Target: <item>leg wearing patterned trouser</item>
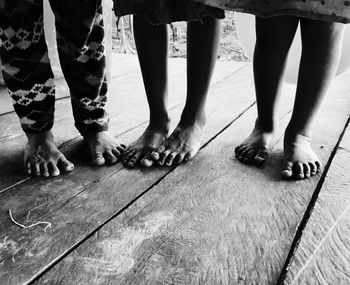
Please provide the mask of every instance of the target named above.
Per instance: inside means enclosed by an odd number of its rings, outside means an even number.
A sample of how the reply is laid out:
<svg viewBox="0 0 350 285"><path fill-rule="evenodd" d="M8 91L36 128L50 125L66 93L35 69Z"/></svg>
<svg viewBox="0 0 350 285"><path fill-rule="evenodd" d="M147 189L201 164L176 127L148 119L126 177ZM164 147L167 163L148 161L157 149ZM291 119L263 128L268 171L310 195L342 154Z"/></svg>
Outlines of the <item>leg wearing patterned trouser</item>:
<svg viewBox="0 0 350 285"><path fill-rule="evenodd" d="M54 119L54 107L55 99L54 80L48 57L47 47L44 39L43 20L43 5L42 0L27 1L23 0L0 0L0 54L4 79L6 85L13 102L14 108L20 119L20 123L28 138L24 153L24 165L28 174L48 176L56 176L60 174L60 170L65 171L71 171L74 167L56 147L51 130Z"/></svg>
<svg viewBox="0 0 350 285"><path fill-rule="evenodd" d="M57 39L59 55L63 72L71 92L72 104L75 121L76 126L83 136L90 150L94 165L103 165L106 160L110 163L116 163L121 156L124 150L124 146L107 132L108 128L108 118L105 110L107 87L105 63L105 54L103 20L102 9L102 0L50 0L51 7L54 13L56 21Z"/></svg>
<svg viewBox="0 0 350 285"><path fill-rule="evenodd" d="M43 0L34 0L30 2L23 0L0 0L1 9L0 26L0 54L2 59L4 78L14 103L15 110L20 118L22 127L25 132L36 133L47 131L52 128L54 115L54 82L47 51L43 28ZM104 35L103 29L102 8L100 0L51 0L51 5L55 14L58 39L58 48L63 71L71 92L73 109L77 127L82 134L108 130L107 117L105 110L107 87L105 72Z"/></svg>
<svg viewBox="0 0 350 285"><path fill-rule="evenodd" d="M108 129L108 118L105 109L107 88L105 62L104 32L103 25L102 5L101 0L50 0L50 4L54 13L56 21L57 40L59 55L63 72L66 80L70 89L74 116L76 125L79 131L84 135L100 131L104 131Z"/></svg>
<svg viewBox="0 0 350 285"><path fill-rule="evenodd" d="M12 99L15 110L20 119L21 125L24 131L28 133L35 133L44 132L50 130L53 124L55 95L53 74L49 62L47 48L44 36L43 23L43 8L42 1L34 1L30 2L22 0L0 0L0 54L3 66L3 77Z"/></svg>
<svg viewBox="0 0 350 285"><path fill-rule="evenodd" d="M60 169L66 171L72 170L73 166L56 147L51 131L54 115L54 83L47 52L43 29L43 0L34 0L30 2L23 0L0 0L0 54L3 65L3 72L6 85L13 100L15 110L19 117L23 128L28 138L28 142L25 151L25 166L28 173L46 176L50 174L54 176L60 173ZM110 163L116 161L116 155L120 155L120 145L107 132L107 117L104 109L107 91L104 72L103 32L96 32L102 23L96 11L101 6L95 1L81 1L81 6L86 5L90 9L84 10L83 17L76 23L66 20L67 25L58 24L61 60L65 75L71 89L73 108L77 126L87 140L95 158L99 158L98 164L104 164L104 155ZM63 1L54 7L63 12L65 3L67 9L72 8L68 2L78 2L76 1ZM56 23L64 21L60 13L56 13ZM79 21L87 24L84 31L79 25ZM79 35L72 33L74 27L78 27ZM91 52L96 49L97 57ZM77 14L69 16L74 18ZM92 58L97 60L87 60Z"/></svg>

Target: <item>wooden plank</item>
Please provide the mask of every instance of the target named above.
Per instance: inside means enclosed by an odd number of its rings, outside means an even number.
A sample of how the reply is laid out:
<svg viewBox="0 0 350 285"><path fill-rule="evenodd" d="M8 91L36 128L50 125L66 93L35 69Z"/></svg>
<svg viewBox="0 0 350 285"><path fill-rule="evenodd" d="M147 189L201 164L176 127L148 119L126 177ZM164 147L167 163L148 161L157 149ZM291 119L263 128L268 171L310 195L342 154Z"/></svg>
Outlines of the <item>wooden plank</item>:
<svg viewBox="0 0 350 285"><path fill-rule="evenodd" d="M350 131L348 127L344 137L340 144L333 161L330 167L325 181L309 219L303 231L298 245L289 264L287 274L284 280L286 284L309 284L313 283L322 284L350 284L350 190Z"/></svg>
<svg viewBox="0 0 350 285"><path fill-rule="evenodd" d="M106 224L37 281L41 284L57 283L62 284L76 283L111 284L275 284L283 265L293 239L293 234L307 206L319 180L320 176L298 182L284 181L280 180L281 158L281 139L276 146L270 159L263 169L258 169L243 165L233 158L234 147L249 133L256 114L253 110L246 113L201 151L200 155L191 163L178 167L121 214ZM342 82L335 82L333 90L318 117L315 128L314 146L319 154L322 162L326 163L348 116L349 91L347 83L348 77ZM282 102L282 108L291 103ZM286 124L288 118L284 118L282 126Z"/></svg>
<svg viewBox="0 0 350 285"><path fill-rule="evenodd" d="M47 180L41 179L35 179L17 186L12 189L3 193L0 197L0 226L0 241L13 244L4 251L0 263L0 279L11 284L21 283L27 281L79 243L95 229L121 210L128 206L130 202L146 191L172 169L162 168L128 170L119 165L104 168L88 167L82 163L76 163L75 172L56 179ZM212 87L207 107L208 121L204 138L204 142L209 140L219 132L226 125L252 105L254 98L253 85L250 67L248 67ZM24 230L12 224L8 215L7 210L11 208L16 220L24 222L29 211L36 207L30 214L30 220L44 220L52 223L52 229L45 231L41 228ZM130 142L138 136L145 126L143 125L133 131L124 134L125 141ZM235 87L237 97L231 95L233 86ZM175 114L178 118L181 110L180 105Z"/></svg>
<svg viewBox="0 0 350 285"><path fill-rule="evenodd" d="M112 134L116 136L143 123L148 120L148 108L140 72L138 69L136 72L126 74L111 82L108 109L110 116ZM26 139L19 125L17 116L13 113L0 117L0 127L1 131L0 140L2 147L0 153L0 190L8 188L22 180L27 178L22 169L22 154ZM55 135L57 144L61 145L73 139L81 136L75 128L71 109L70 98L56 101L56 117L53 131ZM169 105L171 108L181 103L185 100L186 84L178 84L178 82L185 82L185 74L183 71L185 67L185 59L181 60L170 60L169 76L170 78L169 86L170 90ZM248 64L244 63L233 63L218 62L218 67L213 77L212 86L227 76L235 72Z"/></svg>

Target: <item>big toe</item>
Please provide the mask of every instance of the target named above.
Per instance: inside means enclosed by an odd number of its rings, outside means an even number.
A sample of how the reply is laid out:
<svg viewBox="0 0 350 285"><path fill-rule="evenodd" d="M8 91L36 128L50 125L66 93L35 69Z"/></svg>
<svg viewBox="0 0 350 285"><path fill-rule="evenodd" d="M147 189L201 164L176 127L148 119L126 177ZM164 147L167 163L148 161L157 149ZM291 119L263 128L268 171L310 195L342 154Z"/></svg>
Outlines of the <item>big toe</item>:
<svg viewBox="0 0 350 285"><path fill-rule="evenodd" d="M63 157L59 160L58 164L59 162L59 167L65 172L71 172L74 168L74 164L69 161L64 157Z"/></svg>
<svg viewBox="0 0 350 285"><path fill-rule="evenodd" d="M152 166L154 164L154 160L151 157L151 152L148 152L141 160L140 162L141 166L146 167L147 167L147 168Z"/></svg>
<svg viewBox="0 0 350 285"><path fill-rule="evenodd" d="M253 160L253 163L258 166L259 166L263 165L266 161L268 157L268 150L266 149L261 149L263 150L259 150Z"/></svg>
<svg viewBox="0 0 350 285"><path fill-rule="evenodd" d="M93 164L99 166L103 165L105 164L105 160L103 156L102 152L96 152L95 154L94 152L93 159Z"/></svg>
<svg viewBox="0 0 350 285"><path fill-rule="evenodd" d="M281 173L282 177L286 179L290 179L293 175L293 170L292 172L293 164L293 163L289 161L287 162L286 162Z"/></svg>
<svg viewBox="0 0 350 285"><path fill-rule="evenodd" d="M145 159L142 159L140 163L143 167L147 167L147 168L152 166L154 163L154 161L152 159L148 158L143 158Z"/></svg>

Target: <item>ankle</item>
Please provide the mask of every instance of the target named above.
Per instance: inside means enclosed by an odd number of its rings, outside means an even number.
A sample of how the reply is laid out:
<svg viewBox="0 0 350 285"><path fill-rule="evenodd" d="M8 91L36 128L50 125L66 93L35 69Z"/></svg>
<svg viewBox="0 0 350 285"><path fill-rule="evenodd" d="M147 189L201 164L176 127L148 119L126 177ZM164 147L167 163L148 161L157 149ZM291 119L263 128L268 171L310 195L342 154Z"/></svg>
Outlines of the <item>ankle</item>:
<svg viewBox="0 0 350 285"><path fill-rule="evenodd" d="M206 122L206 116L204 112L200 113L192 114L190 114L184 111L181 116L181 118L179 124L179 125L183 127L187 127L195 125L197 125L201 128L203 128L205 126Z"/></svg>
<svg viewBox="0 0 350 285"><path fill-rule="evenodd" d="M54 141L54 137L52 132L51 130L47 130L49 131L38 133L29 133L25 132L25 134L27 137L29 143L33 142L38 143L46 142L50 141Z"/></svg>
<svg viewBox="0 0 350 285"><path fill-rule="evenodd" d="M294 123L289 123L285 131L285 138L288 140L295 140L298 135L305 136L303 137L311 138L311 130L308 128L298 126L293 124Z"/></svg>
<svg viewBox="0 0 350 285"><path fill-rule="evenodd" d="M164 133L168 133L170 128L170 120L167 115L166 117L157 118L153 119L150 119L148 127L148 129L150 129L154 131L158 131Z"/></svg>
<svg viewBox="0 0 350 285"><path fill-rule="evenodd" d="M274 120L262 120L258 118L257 118L255 122L255 124L254 129L260 132L269 133L273 133L275 128L275 125Z"/></svg>

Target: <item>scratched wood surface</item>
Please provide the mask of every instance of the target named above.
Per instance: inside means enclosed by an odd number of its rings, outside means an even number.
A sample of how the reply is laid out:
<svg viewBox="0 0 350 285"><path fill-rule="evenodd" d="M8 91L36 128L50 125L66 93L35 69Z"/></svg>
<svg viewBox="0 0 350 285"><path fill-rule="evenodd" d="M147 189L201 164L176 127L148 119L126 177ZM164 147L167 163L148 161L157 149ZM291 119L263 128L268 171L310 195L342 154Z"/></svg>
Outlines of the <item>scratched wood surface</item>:
<svg viewBox="0 0 350 285"><path fill-rule="evenodd" d="M83 158L76 157L74 161L76 168L74 172L59 178L50 180L40 179L33 179L25 181L0 193L1 224L0 237L3 245L0 266L0 279L11 284L21 283L29 280L56 260L61 258L73 247L80 243L96 228L125 207L170 171L170 169L140 170L132 171L124 169L121 165L102 168L88 167ZM241 69L234 65L225 65L221 71L219 62L216 78L217 83L213 84L208 107L208 118L212 121L208 125L205 136L203 141L208 141L219 132L231 121L254 103L253 87L250 68ZM23 231L12 224L7 213L8 208L12 210L16 219L25 223L29 215L30 220L41 220L50 221L53 225L52 230L35 229ZM141 122L119 137L128 144L137 137L147 125ZM240 86L237 90L244 96L237 105L234 94L227 96L232 93L232 84ZM182 104L178 104L174 107L171 115L176 121L180 115ZM73 151L78 151L79 143L70 143L66 146ZM138 99L129 98L130 105ZM186 66L182 59L182 70ZM145 112L146 104L143 109L141 113ZM135 94L139 99L141 94ZM123 119L128 122L129 117Z"/></svg>
<svg viewBox="0 0 350 285"><path fill-rule="evenodd" d="M89 283L100 284L276 284L287 257L298 225L320 180L320 175L308 180L293 182L281 181L279 176L281 165L281 130L278 134L271 158L264 168L258 169L239 164L233 157L233 148L249 133L256 115L254 108L250 108L209 143L192 162L176 168L118 215L108 221L71 252L36 280L37 284L84 284ZM314 147L325 165L331 162L328 158L336 147L349 115L349 74L335 80L332 89L316 121L314 141ZM286 125L291 104L289 97L287 103L283 101L280 116L281 129ZM118 181L114 176L110 180Z"/></svg>
<svg viewBox="0 0 350 285"><path fill-rule="evenodd" d="M302 234L300 242L289 266L287 275L285 279L285 283L304 284L311 280L318 284L350 284L350 170L350 131L349 125L343 139L331 165L327 176L309 220Z"/></svg>

